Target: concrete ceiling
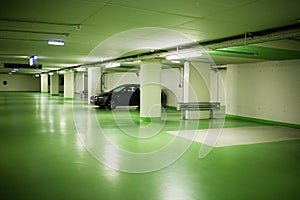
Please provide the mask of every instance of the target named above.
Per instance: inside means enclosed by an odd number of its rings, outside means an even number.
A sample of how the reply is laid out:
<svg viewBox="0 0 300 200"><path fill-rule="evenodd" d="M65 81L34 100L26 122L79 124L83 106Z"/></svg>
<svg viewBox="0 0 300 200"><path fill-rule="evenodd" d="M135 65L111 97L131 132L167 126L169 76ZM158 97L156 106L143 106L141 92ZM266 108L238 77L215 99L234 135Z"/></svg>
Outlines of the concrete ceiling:
<svg viewBox="0 0 300 200"><path fill-rule="evenodd" d="M179 45L197 40L200 44L240 35L250 32L256 32L291 25L299 25L299 10L300 4L299 0L276 1L272 0L172 0L60 0L29 0L23 1L11 0L1 4L0 11L0 73L8 73L11 69L3 68L3 63L29 63L28 58L33 55L39 55L38 63L43 65L43 69L21 69L18 73L38 73L103 60L107 58L115 58L133 49L137 53L146 49L160 49ZM241 54L232 51L245 51L240 47L230 47L215 49L209 53L217 64L248 62L255 62L261 60L268 60L279 59L277 55L288 54L287 56L281 56L280 59L291 59L300 58L300 35L293 37L252 44L247 51L258 51L260 56L252 57L242 52ZM50 39L59 39L65 42L65 46L51 46L46 43Z"/></svg>

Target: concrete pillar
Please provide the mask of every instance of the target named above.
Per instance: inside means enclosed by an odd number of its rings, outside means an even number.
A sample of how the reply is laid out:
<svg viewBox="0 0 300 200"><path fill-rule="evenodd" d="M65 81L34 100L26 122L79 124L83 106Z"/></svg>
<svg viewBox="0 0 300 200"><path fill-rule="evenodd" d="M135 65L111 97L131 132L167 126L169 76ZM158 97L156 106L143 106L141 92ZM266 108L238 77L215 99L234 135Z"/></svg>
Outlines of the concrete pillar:
<svg viewBox="0 0 300 200"><path fill-rule="evenodd" d="M209 63L193 62L185 62L184 65L184 83L183 102L209 102L211 101L209 89L210 87L210 67ZM184 114L183 118L186 119L208 119L210 115L209 116L209 111L186 111Z"/></svg>
<svg viewBox="0 0 300 200"><path fill-rule="evenodd" d="M100 67L95 67L91 68L88 68L88 103L89 101L90 96L94 95L94 94L102 92L101 91L101 84L102 68Z"/></svg>
<svg viewBox="0 0 300 200"><path fill-rule="evenodd" d="M183 102L185 103L189 102L189 98L190 86L189 82L190 72L190 63L186 61L184 64L184 68L183 73L184 71L183 78ZM190 111L185 110L182 117L184 118L182 119L188 119L188 112Z"/></svg>
<svg viewBox="0 0 300 200"><path fill-rule="evenodd" d="M55 74L57 73L54 74L50 76L50 94L53 95L59 95L59 74Z"/></svg>
<svg viewBox="0 0 300 200"><path fill-rule="evenodd" d="M41 92L44 93L48 93L49 89L48 88L48 74L41 74Z"/></svg>
<svg viewBox="0 0 300 200"><path fill-rule="evenodd" d="M73 99L74 97L74 71L72 70L68 70L64 75L64 98L67 99Z"/></svg>
<svg viewBox="0 0 300 200"><path fill-rule="evenodd" d="M148 60L150 61L146 61L141 64L140 77L140 87L141 85L140 92L141 97L140 100L140 116L142 120L146 121L150 121L154 119L160 119L161 115L161 61L159 60Z"/></svg>
<svg viewBox="0 0 300 200"><path fill-rule="evenodd" d="M189 84L190 68L190 63L186 61L184 64L184 68L183 81L184 82L183 85L183 102L189 102Z"/></svg>

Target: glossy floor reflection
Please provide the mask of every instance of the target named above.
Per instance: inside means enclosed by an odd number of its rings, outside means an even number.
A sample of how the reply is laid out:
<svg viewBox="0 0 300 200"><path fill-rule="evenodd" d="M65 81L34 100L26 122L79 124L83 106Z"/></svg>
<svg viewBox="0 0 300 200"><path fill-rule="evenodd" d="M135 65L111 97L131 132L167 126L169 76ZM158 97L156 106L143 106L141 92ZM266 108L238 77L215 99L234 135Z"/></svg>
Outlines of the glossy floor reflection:
<svg viewBox="0 0 300 200"><path fill-rule="evenodd" d="M300 140L215 148L205 159L199 159L198 155L201 144L194 142L178 160L169 166L157 171L149 173L136 174L121 172L107 167L94 158L91 153L86 150L77 133L73 112L76 102L65 100L60 96L51 96L47 94L0 92L0 160L0 176L1 180L0 194L3 199L50 199L110 199L120 199L188 200L201 199L207 200L238 199L299 199L300 155ZM154 135L144 135L145 139L137 138L135 134L138 126L145 126L138 121L138 112L134 110L129 111L131 121L137 125L128 124L128 120L122 120L122 110L117 111L119 119L115 122L112 111L104 110L98 110L86 104L86 108L96 112L95 116L109 141L130 152L145 153L159 149L172 140L174 136L165 133L168 131L177 130L180 123L180 113L170 110L166 111L168 116L162 128ZM264 124L230 119L226 119L224 127L230 128L235 127L264 126ZM190 127L198 126L199 130L209 127L208 121L202 120L199 124L191 121ZM106 152L108 160L127 162L123 158L113 157L108 148Z"/></svg>

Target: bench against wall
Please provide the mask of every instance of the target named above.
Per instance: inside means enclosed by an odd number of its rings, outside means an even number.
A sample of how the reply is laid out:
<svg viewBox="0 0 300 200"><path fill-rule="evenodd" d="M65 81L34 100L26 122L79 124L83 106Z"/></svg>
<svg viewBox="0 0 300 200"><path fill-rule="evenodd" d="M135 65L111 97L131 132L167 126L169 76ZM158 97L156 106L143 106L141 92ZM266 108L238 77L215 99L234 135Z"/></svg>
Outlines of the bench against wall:
<svg viewBox="0 0 300 200"><path fill-rule="evenodd" d="M178 102L177 106L177 110L181 110L182 115L182 119L184 120L188 119L185 117L187 116L186 113L188 110L195 111L201 111L209 110L210 112L210 119L213 119L214 117L214 110L219 110L220 108L220 102Z"/></svg>

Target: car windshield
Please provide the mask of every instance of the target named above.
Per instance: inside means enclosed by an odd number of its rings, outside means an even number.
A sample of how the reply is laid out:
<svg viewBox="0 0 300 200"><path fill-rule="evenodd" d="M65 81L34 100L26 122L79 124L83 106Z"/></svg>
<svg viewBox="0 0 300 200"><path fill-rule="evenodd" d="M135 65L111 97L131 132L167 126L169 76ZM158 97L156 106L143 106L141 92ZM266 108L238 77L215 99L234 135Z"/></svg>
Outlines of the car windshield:
<svg viewBox="0 0 300 200"><path fill-rule="evenodd" d="M125 87L126 86L120 86L116 88L110 91L114 92L118 92L122 91Z"/></svg>
<svg viewBox="0 0 300 200"><path fill-rule="evenodd" d="M123 85L121 86L120 86L111 90L111 92L133 92L139 87L135 85Z"/></svg>

